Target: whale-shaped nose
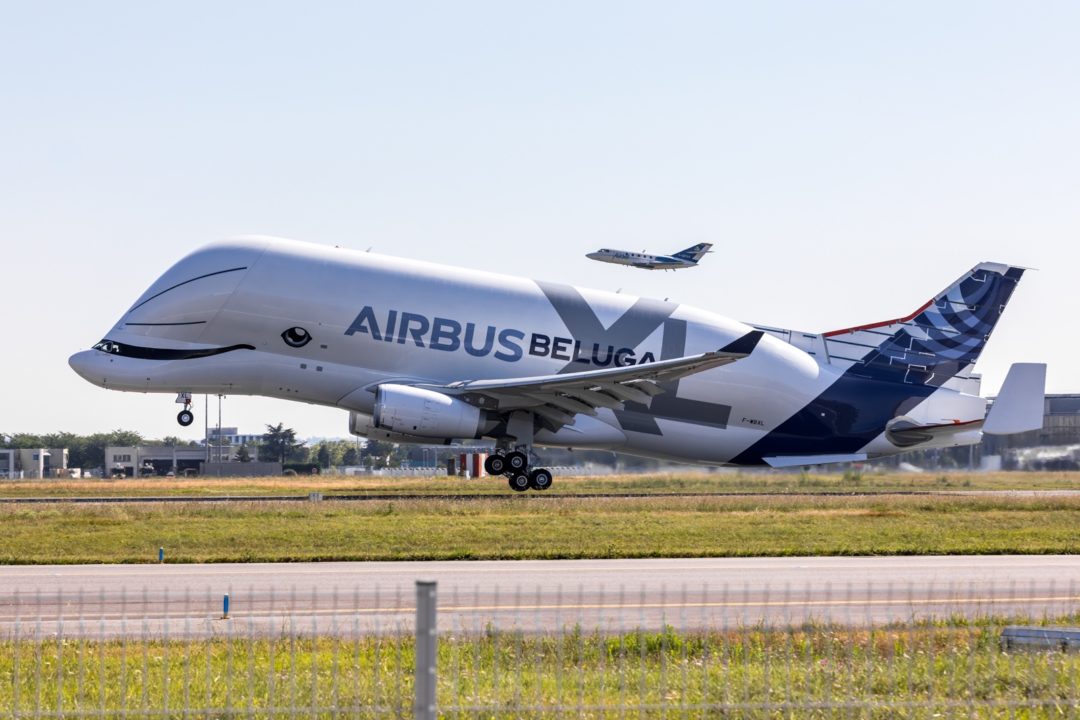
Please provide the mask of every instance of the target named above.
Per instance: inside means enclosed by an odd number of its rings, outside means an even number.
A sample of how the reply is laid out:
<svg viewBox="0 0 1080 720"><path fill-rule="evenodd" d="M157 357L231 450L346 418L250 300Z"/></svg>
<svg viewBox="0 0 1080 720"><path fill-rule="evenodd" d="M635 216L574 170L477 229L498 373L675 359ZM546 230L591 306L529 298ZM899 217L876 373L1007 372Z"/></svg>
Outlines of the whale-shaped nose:
<svg viewBox="0 0 1080 720"><path fill-rule="evenodd" d="M100 384L101 380L98 370L100 363L98 359L101 353L95 350L84 350L71 355L68 362L70 366L76 373L89 382L96 384Z"/></svg>

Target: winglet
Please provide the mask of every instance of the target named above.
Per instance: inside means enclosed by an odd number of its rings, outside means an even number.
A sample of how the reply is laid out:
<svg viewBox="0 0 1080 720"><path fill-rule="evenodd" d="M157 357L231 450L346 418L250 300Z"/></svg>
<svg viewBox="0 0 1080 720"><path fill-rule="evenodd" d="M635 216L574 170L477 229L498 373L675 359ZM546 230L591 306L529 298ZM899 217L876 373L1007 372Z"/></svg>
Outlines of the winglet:
<svg viewBox="0 0 1080 720"><path fill-rule="evenodd" d="M747 355L751 354L764 334L762 331L754 330L738 338L719 350L719 352L724 353Z"/></svg>

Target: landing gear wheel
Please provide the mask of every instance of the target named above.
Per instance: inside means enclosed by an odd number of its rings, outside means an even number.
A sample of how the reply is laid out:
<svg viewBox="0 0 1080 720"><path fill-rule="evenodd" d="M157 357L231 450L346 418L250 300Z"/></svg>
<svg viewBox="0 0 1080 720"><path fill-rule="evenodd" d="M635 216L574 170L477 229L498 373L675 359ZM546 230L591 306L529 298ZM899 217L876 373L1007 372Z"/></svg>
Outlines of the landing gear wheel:
<svg viewBox="0 0 1080 720"><path fill-rule="evenodd" d="M530 486L530 480L528 475L524 474L511 474L509 478L508 482L511 489L517 492L525 492Z"/></svg>
<svg viewBox="0 0 1080 720"><path fill-rule="evenodd" d="M484 468L488 475L498 476L504 474L507 470L507 464L504 456L495 454L497 455L489 455L484 462Z"/></svg>
<svg viewBox="0 0 1080 720"><path fill-rule="evenodd" d="M524 452L518 451L514 451L504 455L508 471L523 474L528 466L528 457Z"/></svg>
<svg viewBox="0 0 1080 720"><path fill-rule="evenodd" d="M184 409L178 413L177 418L179 425L186 427L191 425L194 420L194 414L190 410Z"/></svg>
<svg viewBox="0 0 1080 720"><path fill-rule="evenodd" d="M546 468L535 468L529 474L529 487L538 491L542 491L548 489L551 485L553 481L553 476Z"/></svg>

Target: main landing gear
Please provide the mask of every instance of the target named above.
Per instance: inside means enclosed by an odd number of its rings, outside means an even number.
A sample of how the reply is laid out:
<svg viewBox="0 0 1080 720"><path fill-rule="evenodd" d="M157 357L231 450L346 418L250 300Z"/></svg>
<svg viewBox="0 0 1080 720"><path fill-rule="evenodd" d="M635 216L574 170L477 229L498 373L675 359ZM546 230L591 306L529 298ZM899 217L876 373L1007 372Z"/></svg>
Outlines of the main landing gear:
<svg viewBox="0 0 1080 720"><path fill-rule="evenodd" d="M179 393L175 402L184 405L184 408L178 413L177 418L179 425L186 427L191 425L194 420L194 415L190 408L192 400L190 393Z"/></svg>
<svg viewBox="0 0 1080 720"><path fill-rule="evenodd" d="M490 475L505 475L508 479L509 488L517 492L521 492L531 489L541 491L548 489L554 480L550 471L544 468L529 468L529 454L520 450L514 450L509 452L499 452L488 456L484 464L485 471Z"/></svg>

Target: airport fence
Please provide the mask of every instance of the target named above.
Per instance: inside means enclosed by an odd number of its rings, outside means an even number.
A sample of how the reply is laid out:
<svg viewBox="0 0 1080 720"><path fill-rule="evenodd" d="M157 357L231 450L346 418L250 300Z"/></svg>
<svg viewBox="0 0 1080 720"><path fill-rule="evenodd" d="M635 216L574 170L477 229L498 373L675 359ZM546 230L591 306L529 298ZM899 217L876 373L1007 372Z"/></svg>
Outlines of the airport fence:
<svg viewBox="0 0 1080 720"><path fill-rule="evenodd" d="M1076 717L1080 711L1080 653L1076 653L1079 600L1075 587L1028 587L992 592L977 586L912 589L903 586L831 588L680 587L655 590L598 587L567 590L457 588L419 581L414 588L211 593L96 590L4 595L0 612L0 716L14 718L291 718L295 717L602 718L649 717L799 718Z"/></svg>

